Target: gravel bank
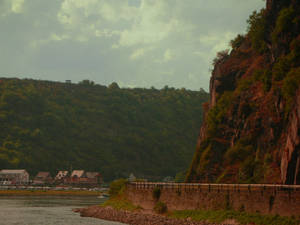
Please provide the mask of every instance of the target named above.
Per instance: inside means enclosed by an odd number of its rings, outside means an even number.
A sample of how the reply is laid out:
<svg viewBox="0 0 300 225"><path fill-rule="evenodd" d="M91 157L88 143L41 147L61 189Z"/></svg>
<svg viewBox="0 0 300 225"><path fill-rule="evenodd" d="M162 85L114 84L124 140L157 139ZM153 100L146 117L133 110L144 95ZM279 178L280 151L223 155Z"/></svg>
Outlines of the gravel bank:
<svg viewBox="0 0 300 225"><path fill-rule="evenodd" d="M164 216L151 213L143 212L132 212L120 210L116 210L110 207L89 206L91 207L78 209L73 209L74 212L78 212L83 217L92 217L111 221L115 221L132 225L220 225L220 224L209 223L205 222L198 222L187 220L183 220L168 218ZM230 225L237 224L229 222L221 225Z"/></svg>

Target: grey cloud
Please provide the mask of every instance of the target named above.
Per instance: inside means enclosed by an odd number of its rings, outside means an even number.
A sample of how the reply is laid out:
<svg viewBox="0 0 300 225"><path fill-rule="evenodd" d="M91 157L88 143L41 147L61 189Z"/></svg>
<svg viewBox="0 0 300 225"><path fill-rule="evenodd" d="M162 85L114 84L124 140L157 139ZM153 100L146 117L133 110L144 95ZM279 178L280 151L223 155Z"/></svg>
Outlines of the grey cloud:
<svg viewBox="0 0 300 225"><path fill-rule="evenodd" d="M96 83L107 84L116 81L123 85L148 87L153 86L160 88L166 85L194 89L203 88L207 89L210 75L209 70L211 62L217 51L228 47L227 43L238 33L246 32L246 21L252 10L263 8L264 2L260 0L247 1L233 0L213 0L209 1L199 0L140 0L116 1L102 0L96 11L92 8L97 6L84 5L91 13L84 15L84 10L76 11L75 23L71 26L61 21L60 15L63 1L59 0L25 0L20 13L12 13L8 0L0 1L0 27L1 31L0 40L0 76L16 76L52 80L61 80L70 79L76 82L85 79L93 79ZM87 4L88 0L71 0L78 3L79 10L83 3ZM109 8L102 9L104 2L109 3ZM110 9L115 11L110 13Z"/></svg>

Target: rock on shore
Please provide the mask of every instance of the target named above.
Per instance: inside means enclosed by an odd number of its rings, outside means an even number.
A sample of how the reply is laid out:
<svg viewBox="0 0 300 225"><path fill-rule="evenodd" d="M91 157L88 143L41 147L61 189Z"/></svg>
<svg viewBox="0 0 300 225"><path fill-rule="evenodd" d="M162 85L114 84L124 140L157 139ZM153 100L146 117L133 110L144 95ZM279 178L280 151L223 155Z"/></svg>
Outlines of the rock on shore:
<svg viewBox="0 0 300 225"><path fill-rule="evenodd" d="M176 219L168 218L162 215L153 214L142 212L132 212L121 210L116 210L110 207L91 206L87 208L73 209L74 212L78 212L83 217L92 217L111 221L115 221L132 225L218 225L211 223L203 222L189 221L191 220ZM232 224L234 223L229 223Z"/></svg>

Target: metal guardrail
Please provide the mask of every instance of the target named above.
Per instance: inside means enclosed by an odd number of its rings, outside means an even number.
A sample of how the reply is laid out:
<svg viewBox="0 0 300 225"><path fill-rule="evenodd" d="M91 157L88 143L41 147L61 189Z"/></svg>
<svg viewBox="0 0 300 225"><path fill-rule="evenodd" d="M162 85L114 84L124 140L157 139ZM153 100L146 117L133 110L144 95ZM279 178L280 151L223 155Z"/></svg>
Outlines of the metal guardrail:
<svg viewBox="0 0 300 225"><path fill-rule="evenodd" d="M291 191L300 191L300 185L289 185L267 184L225 184L203 183L177 183L155 182L131 182L127 185L138 189L152 189L158 187L162 189L195 189L222 190L247 190L249 191L270 189L278 191L282 190Z"/></svg>

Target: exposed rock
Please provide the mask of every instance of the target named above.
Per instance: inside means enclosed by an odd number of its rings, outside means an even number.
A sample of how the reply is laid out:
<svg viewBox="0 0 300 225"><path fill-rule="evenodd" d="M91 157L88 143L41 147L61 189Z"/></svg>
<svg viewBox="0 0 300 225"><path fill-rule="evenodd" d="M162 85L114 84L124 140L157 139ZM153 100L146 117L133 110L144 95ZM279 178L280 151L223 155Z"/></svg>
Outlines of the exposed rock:
<svg viewBox="0 0 300 225"><path fill-rule="evenodd" d="M299 0L267 0L266 9L262 14L265 20L264 27L266 33L260 41L269 46L263 52L254 48L251 38L247 35L238 48L232 50L229 56L217 61L213 70L210 82L210 102L206 111L204 121L201 127L195 155L188 174L187 181L194 182L248 182L271 183L300 184L300 89L295 90L294 97L283 92L289 92L286 87L283 91L284 82L299 82L300 78L295 78L295 81L285 81L285 78L292 69L298 69L295 76L299 77L300 59L299 55L300 47L292 47L293 43L300 43L300 7ZM278 15L293 16L290 23L285 17L285 22L277 23ZM282 26L275 29L282 30L275 41L273 33L275 26ZM277 70L284 70L282 77L276 77ZM283 11L289 9L294 11Z"/></svg>
<svg viewBox="0 0 300 225"><path fill-rule="evenodd" d="M150 213L139 211L141 212L132 212L121 210L116 210L110 207L91 206L91 207L79 209L73 209L74 212L79 212L82 217L92 217L111 221L115 221L132 225L218 225L213 223L194 221L190 219L174 219L161 215ZM231 223L225 223L228 224L233 224Z"/></svg>

